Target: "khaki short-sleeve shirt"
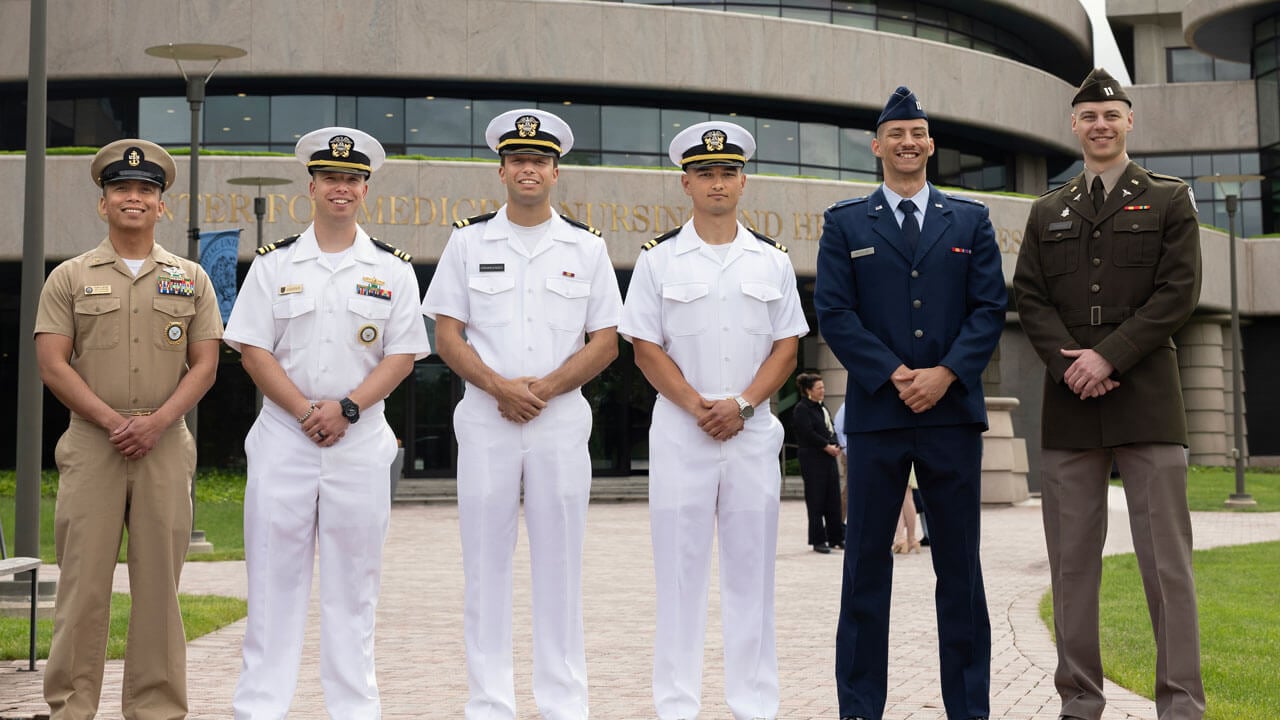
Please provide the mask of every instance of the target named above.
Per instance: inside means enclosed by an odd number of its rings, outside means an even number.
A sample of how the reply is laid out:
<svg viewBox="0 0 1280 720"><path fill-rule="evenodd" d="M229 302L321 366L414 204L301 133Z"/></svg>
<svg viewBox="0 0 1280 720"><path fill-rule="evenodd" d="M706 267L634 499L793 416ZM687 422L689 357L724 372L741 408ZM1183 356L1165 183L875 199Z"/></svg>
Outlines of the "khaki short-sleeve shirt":
<svg viewBox="0 0 1280 720"><path fill-rule="evenodd" d="M197 263L170 253L156 243L135 277L107 239L99 247L56 266L42 289L34 334L53 333L70 337L74 343L70 363L97 396L116 410L152 410L168 399L187 370L187 350L190 343L222 337L223 329L216 296L209 277Z"/></svg>

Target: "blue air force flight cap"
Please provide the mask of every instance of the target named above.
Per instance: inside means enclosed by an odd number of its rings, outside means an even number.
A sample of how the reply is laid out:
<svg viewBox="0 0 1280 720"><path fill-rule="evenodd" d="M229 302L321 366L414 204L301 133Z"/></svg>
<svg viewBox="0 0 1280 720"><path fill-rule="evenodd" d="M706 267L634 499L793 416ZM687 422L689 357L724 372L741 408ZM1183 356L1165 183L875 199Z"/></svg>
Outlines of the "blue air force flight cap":
<svg viewBox="0 0 1280 720"><path fill-rule="evenodd" d="M928 117L916 95L908 88L900 85L889 98L876 123L877 127L888 121L918 119L928 120Z"/></svg>

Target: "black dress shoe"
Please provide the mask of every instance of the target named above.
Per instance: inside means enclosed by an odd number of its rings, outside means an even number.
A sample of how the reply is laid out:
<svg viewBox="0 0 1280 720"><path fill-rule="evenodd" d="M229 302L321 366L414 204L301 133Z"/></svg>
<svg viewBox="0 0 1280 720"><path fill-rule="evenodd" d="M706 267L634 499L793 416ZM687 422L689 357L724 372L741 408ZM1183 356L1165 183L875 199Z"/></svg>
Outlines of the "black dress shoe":
<svg viewBox="0 0 1280 720"><path fill-rule="evenodd" d="M841 542L830 543L829 545L832 549L845 550L845 544L842 540Z"/></svg>
<svg viewBox="0 0 1280 720"><path fill-rule="evenodd" d="M818 553L825 554L829 554L832 550L824 543L820 544L816 544L813 546L813 550Z"/></svg>
<svg viewBox="0 0 1280 720"><path fill-rule="evenodd" d="M868 720L861 716L846 716L841 718L841 720Z"/></svg>

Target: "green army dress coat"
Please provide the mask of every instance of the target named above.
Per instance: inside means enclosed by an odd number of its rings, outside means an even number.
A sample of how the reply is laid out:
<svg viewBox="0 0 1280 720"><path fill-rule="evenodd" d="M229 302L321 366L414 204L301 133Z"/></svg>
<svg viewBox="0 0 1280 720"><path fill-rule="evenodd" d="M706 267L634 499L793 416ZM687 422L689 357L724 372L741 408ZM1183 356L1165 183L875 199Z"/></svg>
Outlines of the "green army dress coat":
<svg viewBox="0 0 1280 720"><path fill-rule="evenodd" d="M1060 449L1087 449L1137 443L1187 443L1187 430L1173 334L1188 320L1197 304L1201 278L1199 231L1195 207L1188 186L1177 178L1152 173L1131 161L1096 217L1083 173L1032 204L1012 284L1022 327L1046 367L1042 421L1042 447ZM1062 380L1072 360L1059 353L1063 349L1093 348L1112 364L1119 387L1097 398L1080 400Z"/></svg>

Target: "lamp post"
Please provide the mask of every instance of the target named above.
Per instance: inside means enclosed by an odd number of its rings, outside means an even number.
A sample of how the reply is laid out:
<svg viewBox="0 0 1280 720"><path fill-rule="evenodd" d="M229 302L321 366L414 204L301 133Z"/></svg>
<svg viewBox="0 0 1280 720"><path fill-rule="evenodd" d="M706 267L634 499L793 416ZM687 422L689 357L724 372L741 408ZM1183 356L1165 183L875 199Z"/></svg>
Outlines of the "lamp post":
<svg viewBox="0 0 1280 720"><path fill-rule="evenodd" d="M257 223L256 247L263 247L263 224L266 211L266 202L262 194L262 188L266 186L277 186L291 184L292 180L283 178L264 176L244 176L228 179L228 184L247 186L257 186L257 194L254 200L254 213Z"/></svg>
<svg viewBox="0 0 1280 720"><path fill-rule="evenodd" d="M1242 382L1241 337L1239 323L1237 264L1237 254L1235 238L1235 217L1240 189L1243 183L1262 180L1262 175L1210 175L1198 177L1198 181L1213 184L1216 194L1223 198L1228 217L1230 293L1231 311L1233 427L1234 446L1232 450L1235 472L1235 490L1224 503L1227 507L1241 507L1256 506L1256 501L1245 491L1244 466L1244 436Z"/></svg>
<svg viewBox="0 0 1280 720"><path fill-rule="evenodd" d="M188 258L198 263L199 257L198 167L200 134L200 110L205 98L206 84L221 61L245 56L248 52L235 46L226 45L191 43L171 43L147 48L146 54L156 57L173 59L186 84L186 96L190 106L191 116L189 174L189 205ZM192 529L188 552L212 552L212 546L205 538L203 531L195 530L195 489L196 481L194 475L191 479L192 513ZM188 74L181 64L183 60L197 62L213 62L206 75ZM197 437L197 413L194 407L187 415L186 420L194 441Z"/></svg>

